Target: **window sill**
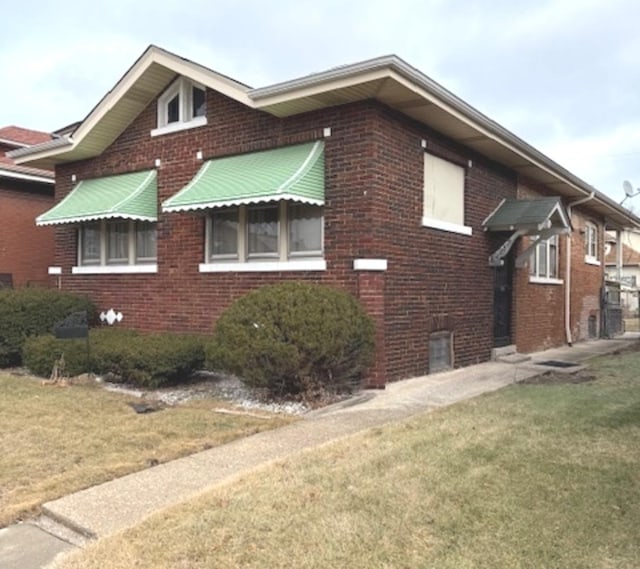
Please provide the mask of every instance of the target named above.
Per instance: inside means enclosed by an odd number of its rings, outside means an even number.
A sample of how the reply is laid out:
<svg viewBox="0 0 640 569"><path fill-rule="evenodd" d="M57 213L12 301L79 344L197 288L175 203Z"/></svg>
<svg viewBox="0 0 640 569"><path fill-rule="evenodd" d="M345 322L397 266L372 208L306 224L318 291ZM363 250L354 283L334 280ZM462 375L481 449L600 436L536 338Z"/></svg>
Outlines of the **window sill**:
<svg viewBox="0 0 640 569"><path fill-rule="evenodd" d="M256 262L235 262L201 263L199 266L199 272L203 273L222 272L267 272L290 271L326 271L326 261L322 259L318 260L291 261L283 262L274 261Z"/></svg>
<svg viewBox="0 0 640 569"><path fill-rule="evenodd" d="M422 226L465 235L472 235L472 228L468 226L457 224L423 216L422 221Z"/></svg>
<svg viewBox="0 0 640 569"><path fill-rule="evenodd" d="M157 263L148 263L150 264L128 265L107 265L85 266L78 266L72 267L72 274L145 274L157 273Z"/></svg>
<svg viewBox="0 0 640 569"><path fill-rule="evenodd" d="M529 276L529 282L533 284L559 285L565 284L562 279L552 278L541 277Z"/></svg>
<svg viewBox="0 0 640 569"><path fill-rule="evenodd" d="M207 124L206 116L200 116L192 119L192 120L185 122L179 122L173 123L160 127L151 130L149 134L153 137L181 131L203 126Z"/></svg>
<svg viewBox="0 0 640 569"><path fill-rule="evenodd" d="M596 258L587 256L585 256L585 263L590 265L597 266L601 266L601 262Z"/></svg>

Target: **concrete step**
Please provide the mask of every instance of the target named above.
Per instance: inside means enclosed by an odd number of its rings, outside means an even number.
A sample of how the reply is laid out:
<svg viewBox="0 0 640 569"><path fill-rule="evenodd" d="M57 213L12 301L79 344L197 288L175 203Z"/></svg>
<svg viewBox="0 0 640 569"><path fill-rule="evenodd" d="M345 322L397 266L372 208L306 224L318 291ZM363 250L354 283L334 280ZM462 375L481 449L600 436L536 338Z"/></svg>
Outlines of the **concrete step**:
<svg viewBox="0 0 640 569"><path fill-rule="evenodd" d="M492 361L496 361L506 363L515 364L529 361L532 357L518 353L517 350L516 345L513 344L497 348L493 348L492 353Z"/></svg>
<svg viewBox="0 0 640 569"><path fill-rule="evenodd" d="M516 352L508 355L498 357L496 361L504 363L515 364L526 362L531 360L530 356L522 354Z"/></svg>

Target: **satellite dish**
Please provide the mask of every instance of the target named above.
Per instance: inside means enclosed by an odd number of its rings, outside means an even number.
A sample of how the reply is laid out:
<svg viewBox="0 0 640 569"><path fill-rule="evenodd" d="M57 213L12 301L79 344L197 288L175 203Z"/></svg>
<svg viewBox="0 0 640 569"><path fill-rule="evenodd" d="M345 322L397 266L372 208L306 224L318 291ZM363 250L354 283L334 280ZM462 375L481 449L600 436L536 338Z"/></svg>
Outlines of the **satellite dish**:
<svg viewBox="0 0 640 569"><path fill-rule="evenodd" d="M623 183L623 188L625 193L627 197L632 197L635 193L632 185L630 181L626 180Z"/></svg>

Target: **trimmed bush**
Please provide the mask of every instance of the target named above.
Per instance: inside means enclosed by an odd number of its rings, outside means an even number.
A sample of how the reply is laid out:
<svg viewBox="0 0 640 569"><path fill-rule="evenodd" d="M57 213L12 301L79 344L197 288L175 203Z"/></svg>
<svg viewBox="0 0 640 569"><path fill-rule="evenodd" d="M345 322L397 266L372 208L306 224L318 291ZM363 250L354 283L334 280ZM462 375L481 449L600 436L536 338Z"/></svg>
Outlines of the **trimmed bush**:
<svg viewBox="0 0 640 569"><path fill-rule="evenodd" d="M204 362L203 340L194 336L164 333L160 334L140 334L130 330L102 328L90 331L90 362L87 356L86 340L59 340L49 335L31 338L24 345L24 363L35 375L48 376L51 372L54 362L64 352L67 375L72 376L91 371L99 375L108 375L111 381L135 384L144 387L155 387L187 379L193 372L203 368Z"/></svg>
<svg viewBox="0 0 640 569"><path fill-rule="evenodd" d="M22 289L0 289L0 368L22 364L22 348L27 337L51 333L55 324L74 312L87 310L90 322L96 319L96 311L94 306L87 298L53 289L26 288Z"/></svg>
<svg viewBox="0 0 640 569"><path fill-rule="evenodd" d="M54 363L63 353L65 362L65 374L71 377L87 372L90 368L87 350L87 344L85 339L63 340L56 339L53 335L29 336L25 341L23 349L23 364L36 376L47 377L51 374Z"/></svg>
<svg viewBox="0 0 640 569"><path fill-rule="evenodd" d="M195 336L166 333L158 334L135 334L130 332L123 334L115 330L108 330L112 333L101 334L96 342L91 344L92 362L95 372L101 375L110 374L110 380L131 383L146 387L156 387L185 380L196 371L204 367L204 353L203 340Z"/></svg>
<svg viewBox="0 0 640 569"><path fill-rule="evenodd" d="M322 390L335 391L349 390L359 383L372 359L374 347L374 323L354 297L343 291L321 285L293 282L265 286L250 293L236 301L217 321L214 339L207 347L207 364L209 368L235 373L251 386L267 388L273 395L294 394L312 395Z"/></svg>

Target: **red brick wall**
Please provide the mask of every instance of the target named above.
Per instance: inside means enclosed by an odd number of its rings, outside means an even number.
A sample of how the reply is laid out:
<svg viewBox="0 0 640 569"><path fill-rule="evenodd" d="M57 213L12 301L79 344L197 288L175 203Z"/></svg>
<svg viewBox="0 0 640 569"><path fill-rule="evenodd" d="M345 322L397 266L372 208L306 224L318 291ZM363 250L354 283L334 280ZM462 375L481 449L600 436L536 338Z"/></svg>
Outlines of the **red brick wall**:
<svg viewBox="0 0 640 569"><path fill-rule="evenodd" d="M320 273L254 273L200 274L197 269L204 256L204 218L189 214L161 214L158 229L158 275L70 275L71 268L76 262L76 237L74 228L58 228L57 264L63 267L63 287L91 295L102 309L113 307L123 311L127 325L143 329L156 329L210 331L218 315L238 296L262 284L287 279L304 279L329 283L357 294L377 320L378 341L386 343L386 350L378 348L378 360L371 379L375 383L427 373L429 332L445 327L454 332L456 367L487 360L492 346L493 306L493 272L486 259L497 245L482 232L481 223L504 196L515 196L515 175L376 103L368 102L352 104L281 120L253 110L213 92L208 92L208 126L157 137L149 137L156 120L155 104L150 105L101 157L57 167L57 199L62 198L71 188L71 174L81 179L153 167L156 158L162 160L158 176L159 199L166 199L187 184L202 164L194 157L199 149L206 158L318 139L326 126L333 130L325 145L326 173L325 251L328 271ZM474 228L471 237L422 227L423 159L422 139L427 139L430 150L464 165L473 160L466 177L466 223ZM388 272L379 274L353 272L353 260L357 258L388 258Z"/></svg>
<svg viewBox="0 0 640 569"><path fill-rule="evenodd" d="M542 350L565 343L564 311L565 301L565 284L546 284L529 282L529 264L524 267L514 270L513 293L513 308L512 319L514 334L514 343L520 352L525 353ZM554 196L541 185L529 180L520 180L518 187L518 198L523 199L533 199ZM559 239L559 256L558 279L565 279L566 253L566 237L562 235ZM520 254L529 244L529 239L519 239L516 249L516 255Z"/></svg>
<svg viewBox="0 0 640 569"><path fill-rule="evenodd" d="M158 157L162 162L157 176L160 202L174 194L191 180L202 164L195 156L201 150L206 158L320 139L324 127L332 127L332 136L326 139L325 155L328 166L326 178L325 255L329 269L325 272L241 273L198 273L198 266L204 259L204 221L203 216L190 214L160 214L158 228L158 273L154 275L71 275L71 267L76 264L76 230L71 227L58 228L57 262L63 269L63 285L66 289L88 294L103 308L112 307L123 310L126 325L141 329L210 332L219 314L238 296L261 285L286 279L309 280L330 283L353 293L357 292L357 276L352 269L353 258L362 256L369 233L368 201L360 189L367 186L372 143L368 134L374 114L372 105L363 104L282 120L252 110L215 92L208 92L208 126L151 138L148 132L155 127L156 111L155 104L150 105L100 157L57 167L57 200L70 192L72 173L79 179L150 168Z"/></svg>
<svg viewBox="0 0 640 569"><path fill-rule="evenodd" d="M505 196L515 197L516 188L515 175L501 167L390 110L380 107L378 127L375 132L375 161L372 165L376 176L373 216L372 256L386 258L388 262L385 292L385 336L387 348L387 368L389 377L394 379L426 374L429 368L429 333L445 328L453 333L455 366L459 367L488 360L493 346L493 271L488 264L488 257L499 244L494 237L485 233L480 225ZM472 236L467 236L421 226L423 207L423 172L424 150L420 144L425 139L428 151L466 167L465 186L465 224L472 227Z"/></svg>
<svg viewBox="0 0 640 569"><path fill-rule="evenodd" d="M458 367L488 360L493 346L493 271L488 264L488 256L504 242L504 236L484 233L481 223L504 197L516 197L516 175L375 102L360 102L280 120L246 107L219 94L208 91L207 126L156 137L148 134L156 125L156 106L152 103L100 157L57 167L57 200L72 190L71 174L79 179L152 168L156 159L162 160L157 176L160 202L186 185L201 166L195 152L202 151L204 159L319 139L325 126L333 130L325 142L326 178L325 237L326 272L303 273L198 273L198 265L204 259L204 218L194 214L159 214L157 275L71 275L71 267L76 264L76 233L74 227L57 228L57 264L63 267L63 288L91 295L101 309L114 308L123 311L126 325L140 329L209 332L220 313L238 296L261 285L287 279L308 280L330 284L355 293L375 318L378 343L377 360L369 378L373 384L428 373L428 334L445 328L454 334L454 365ZM473 228L471 237L422 227L423 163L423 138L429 151L466 167L465 223ZM513 280L518 296L518 318L514 320L514 338L526 348L562 344L561 287L550 290L529 286L524 269ZM359 258L382 258L388 261L388 271L378 273L353 271L353 260ZM540 317L535 328L536 308L544 304L548 326L540 331ZM529 343L526 335L537 329Z"/></svg>
<svg viewBox="0 0 640 569"><path fill-rule="evenodd" d="M573 227L571 251L572 262L571 291L571 328L574 342L589 339L588 328L589 316L595 316L597 321L597 330L599 330L601 316L600 309L600 296L604 278L604 236L603 221L588 211L588 203L573 210L572 219ZM598 258L601 265L592 265L585 262L585 240L584 229L587 221L594 223L598 228Z"/></svg>
<svg viewBox="0 0 640 569"><path fill-rule="evenodd" d="M48 285L47 269L54 261L54 234L52 229L35 226L35 218L42 213L53 206L53 196L33 190L32 184L4 179L0 181L0 273L11 273L15 287L30 285Z"/></svg>
<svg viewBox="0 0 640 569"><path fill-rule="evenodd" d="M566 343L565 317L566 269L568 240L567 236L561 236L559 242L559 276L563 284L542 284L529 282L529 266L516 270L514 278L514 317L515 344L520 352L539 351ZM572 337L573 342L588 339L588 324L590 315L596 317L598 330L600 323L600 291L603 281L603 265L598 266L590 265L585 262L584 225L587 219L599 226L599 258L603 259L603 220L588 211L588 202L573 209L571 214L573 230L571 234L571 288L570 317ZM529 180L522 180L518 189L518 196L523 199L553 196L550 192L543 187ZM522 252L526 245L521 241L518 245L518 253ZM565 201L565 207L571 202Z"/></svg>

